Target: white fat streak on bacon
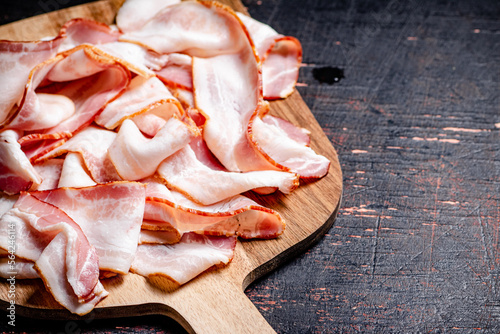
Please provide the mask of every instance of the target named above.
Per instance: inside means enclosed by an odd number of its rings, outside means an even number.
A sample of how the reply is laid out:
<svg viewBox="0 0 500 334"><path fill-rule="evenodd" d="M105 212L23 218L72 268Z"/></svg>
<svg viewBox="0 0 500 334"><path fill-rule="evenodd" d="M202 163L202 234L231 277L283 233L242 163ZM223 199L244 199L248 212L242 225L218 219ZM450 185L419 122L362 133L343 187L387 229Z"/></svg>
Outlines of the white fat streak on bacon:
<svg viewBox="0 0 500 334"><path fill-rule="evenodd" d="M8 279L15 275L15 279L34 279L39 278L38 274L34 268L34 261L25 260L20 258L15 258L12 260L7 257L2 257L0 260L0 277Z"/></svg>
<svg viewBox="0 0 500 334"><path fill-rule="evenodd" d="M64 161L63 159L50 159L39 164L34 165L34 167L37 172L42 178L42 183L35 189L40 191L43 190L49 190L57 188L60 179Z"/></svg>
<svg viewBox="0 0 500 334"><path fill-rule="evenodd" d="M146 113L152 113L166 120L175 114L182 115L183 111L181 106L159 79L155 77L147 78L136 76L130 83L124 92L118 98L106 105L104 109L96 118L96 123L109 129L113 129L120 125L124 119Z"/></svg>
<svg viewBox="0 0 500 334"><path fill-rule="evenodd" d="M33 186L37 186L42 183L42 179L34 168L25 154L22 150L20 145L17 140L19 139L19 133L13 130L5 130L0 133L0 190L10 195L19 193L21 191L28 190Z"/></svg>
<svg viewBox="0 0 500 334"><path fill-rule="evenodd" d="M83 314L91 310L94 306L85 302L96 299L95 292L99 290L101 295L106 293L98 288L99 267L97 254L81 229L67 214L60 209L36 198L29 193L23 193L13 207L0 220L0 226L4 229L13 223L16 227L16 235L22 245L17 245L16 256L35 262L35 269L43 280L47 288L53 295L57 301L74 313ZM0 246L5 249L6 233L0 237ZM101 299L97 298L96 302Z"/></svg>
<svg viewBox="0 0 500 334"><path fill-rule="evenodd" d="M258 117L253 121L252 130L253 136L258 143L262 150L278 163L288 168L292 171L298 174L303 178L320 178L327 174L331 162L325 157L316 153L309 147L303 144L303 139L296 140L288 134L294 135L290 130L286 131L284 129L269 122L264 122Z"/></svg>
<svg viewBox="0 0 500 334"><path fill-rule="evenodd" d="M179 284L183 284L189 281L213 266L221 265L229 263L233 258L236 241L236 237L218 237L198 235L193 233L189 233L182 236L181 242L171 245L139 245L136 257L132 265L131 271L135 273L146 277L159 276L164 276L169 278Z"/></svg>
<svg viewBox="0 0 500 334"><path fill-rule="evenodd" d="M300 42L293 37L281 35L269 26L239 12L238 16L245 25L248 30L257 50L262 63L262 70L263 92L264 98L269 99L285 98L292 93L299 75L299 69L302 59L302 48Z"/></svg>
<svg viewBox="0 0 500 334"><path fill-rule="evenodd" d="M63 163L59 178L57 187L51 189L66 187L71 187L76 188L87 187L96 185L96 182L91 178L86 169L84 160L80 153L69 152L66 156Z"/></svg>
<svg viewBox="0 0 500 334"><path fill-rule="evenodd" d="M177 152L163 161L158 168L158 175L166 181L168 185L185 194L193 200L201 204L206 205L212 204L244 192L249 190L267 187L277 188L282 192L286 194L294 190L298 185L298 179L297 175L292 173L279 171L265 170L249 172L229 172L212 169L198 160L190 146L187 146Z"/></svg>
<svg viewBox="0 0 500 334"><path fill-rule="evenodd" d="M33 196L58 207L65 211L83 230L99 256L99 269L125 274L127 273L136 250L139 239L139 235L143 217L145 201L145 185L135 182L116 182L84 188L60 188L55 190L42 192L32 192Z"/></svg>
<svg viewBox="0 0 500 334"><path fill-rule="evenodd" d="M39 158L38 161L42 161L62 155L68 152L80 153L84 159L86 167L89 171L94 181L100 183L121 180L108 156L108 149L115 139L117 135L115 132L93 126L88 126L60 146Z"/></svg>
<svg viewBox="0 0 500 334"><path fill-rule="evenodd" d="M160 53L182 53L199 57L208 57L224 53L235 53L248 43L242 31L239 22L234 19L234 15L227 15L228 8L214 2L203 3L189 1L166 7L143 25L140 29L128 32L121 36L120 40L144 45Z"/></svg>
<svg viewBox="0 0 500 334"><path fill-rule="evenodd" d="M273 238L283 233L285 227L285 223L279 213L271 209L263 207L247 197L236 195L211 205L201 205L194 202L182 194L169 189L164 185L153 179L147 179L146 204L144 216L143 229L154 230L170 230L174 228L181 233L194 232L211 235L226 236L231 236L235 235L244 238Z"/></svg>
<svg viewBox="0 0 500 334"><path fill-rule="evenodd" d="M151 0L147 1L139 0L126 0L120 8L116 17L116 21L117 25L121 31L126 32L138 30L140 28L148 21L154 17L159 12L166 7L180 2L180 0Z"/></svg>
<svg viewBox="0 0 500 334"><path fill-rule="evenodd" d="M48 41L26 42L0 41L0 126L6 120L15 104L20 102L31 70L38 64L47 60L55 55L59 46L65 38L58 37Z"/></svg>
<svg viewBox="0 0 500 334"><path fill-rule="evenodd" d="M192 124L187 124L183 122L176 117L171 117L153 138L149 139L142 134L133 121L127 119L123 122L116 138L108 150L108 154L113 164L121 177L127 180L139 180L147 177L153 175L160 163L166 158L170 156L188 144L194 136L199 136L199 130Z"/></svg>

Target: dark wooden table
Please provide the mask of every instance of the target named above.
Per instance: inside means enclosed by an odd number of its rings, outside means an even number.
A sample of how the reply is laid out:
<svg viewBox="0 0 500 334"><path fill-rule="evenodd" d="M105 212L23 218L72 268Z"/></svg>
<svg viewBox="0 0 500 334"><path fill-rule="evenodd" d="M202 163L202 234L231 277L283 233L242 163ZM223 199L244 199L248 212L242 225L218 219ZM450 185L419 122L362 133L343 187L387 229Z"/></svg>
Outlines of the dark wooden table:
<svg viewBox="0 0 500 334"><path fill-rule="evenodd" d="M338 151L344 177L343 203L334 226L322 240L304 254L249 287L246 293L278 333L334 333L338 332L405 333L496 333L500 331L500 67L500 1L436 0L341 1L321 0L243 0L253 17L271 25L280 32L300 39L304 49L304 65L301 69L298 90ZM16 330L29 332L100 333L182 333L180 326L163 317L142 317L130 319L96 320L87 322L53 322L18 318ZM35 0L31 1L2 1L1 24L46 11L86 2L63 0ZM0 329L7 330L3 314Z"/></svg>

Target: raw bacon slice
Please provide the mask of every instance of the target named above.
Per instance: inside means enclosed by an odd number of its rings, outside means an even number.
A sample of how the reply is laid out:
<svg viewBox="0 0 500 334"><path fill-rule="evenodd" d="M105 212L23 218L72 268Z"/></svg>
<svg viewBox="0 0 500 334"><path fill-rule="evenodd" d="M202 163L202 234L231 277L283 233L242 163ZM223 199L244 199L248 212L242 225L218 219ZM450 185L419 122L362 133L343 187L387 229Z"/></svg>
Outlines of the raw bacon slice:
<svg viewBox="0 0 500 334"><path fill-rule="evenodd" d="M227 7L216 2L202 2L186 1L165 8L146 23L139 29L130 31L121 36L119 40L139 44L163 54L172 53L183 53L191 56L204 57L230 53L237 53L244 45L248 45L248 40L246 36L246 32L242 30L241 24L234 13Z"/></svg>
<svg viewBox="0 0 500 334"><path fill-rule="evenodd" d="M142 27L145 23L151 19L159 12L166 7L180 2L180 0L151 0L147 1L139 0L126 0L120 8L116 17L116 22L121 31L126 32L137 30Z"/></svg>
<svg viewBox="0 0 500 334"><path fill-rule="evenodd" d="M60 188L55 190L31 193L37 198L60 208L68 214L83 230L99 256L99 269L124 274L128 272L137 247L143 216L145 201L145 185L134 182L116 182L84 188Z"/></svg>
<svg viewBox="0 0 500 334"><path fill-rule="evenodd" d="M46 154L38 158L37 161L42 161L62 155L68 152L80 153L84 159L86 168L88 169L94 181L98 183L102 183L121 180L108 156L107 152L117 135L115 132L93 126L88 126L73 137L60 146Z"/></svg>
<svg viewBox="0 0 500 334"><path fill-rule="evenodd" d="M77 153L69 152L66 156L63 163L59 178L57 187L51 188L52 189L66 187L71 187L75 188L88 187L96 185L94 181L87 172L84 161L81 154Z"/></svg>
<svg viewBox="0 0 500 334"><path fill-rule="evenodd" d="M160 69L165 66L168 60L169 55L162 55L134 43L118 42L114 42L101 45L98 46L98 48L108 54L110 58L114 58L115 59L127 67L130 71L147 78L155 75L154 71Z"/></svg>
<svg viewBox="0 0 500 334"><path fill-rule="evenodd" d="M204 205L209 205L223 200L249 190L263 188L276 188L286 194L294 190L298 185L298 178L296 174L287 172L266 170L242 173L236 172L230 172L212 169L198 160L194 152L189 145L185 147L163 161L159 166L157 172L160 177L164 179L167 184L173 188L183 193L191 199Z"/></svg>
<svg viewBox="0 0 500 334"><path fill-rule="evenodd" d="M132 120L124 120L116 138L108 150L109 156L118 173L123 179L130 180L139 180L147 177L153 175L160 163L166 158L170 156L188 144L194 136L199 136L199 129L193 124L187 124L181 121L176 117L172 117L167 122L153 138L149 139L143 136Z"/></svg>
<svg viewBox="0 0 500 334"><path fill-rule="evenodd" d="M204 138L209 148L222 164L230 171L245 171L271 169L280 169L257 153L254 147L247 137L247 130L251 117L260 107L260 83L257 63L253 54L244 53L240 56L236 55L225 55L208 58L193 58L193 77L195 105L207 118L204 128Z"/></svg>
<svg viewBox="0 0 500 334"><path fill-rule="evenodd" d="M132 265L131 271L135 273L146 277L159 276L163 276L168 278L179 284L184 284L210 268L215 266L228 264L232 260L237 239L234 237L218 237L198 235L193 233L188 233L182 236L181 242L171 245L149 245L147 244L139 245L136 256Z"/></svg>
<svg viewBox="0 0 500 334"><path fill-rule="evenodd" d="M172 229L158 230L148 230L142 229L140 234L139 245L144 244L174 244L180 241L182 236L176 228L170 228Z"/></svg>
<svg viewBox="0 0 500 334"><path fill-rule="evenodd" d="M96 45L117 42L120 35L119 31L113 29L106 24L85 18L76 18L68 21L61 27L59 35L66 37L58 51L60 52L68 50L82 44L87 44Z"/></svg>
<svg viewBox="0 0 500 334"><path fill-rule="evenodd" d="M253 238L260 238L265 239L274 238L283 233L285 227L285 223L279 213L271 209L263 207L247 197L239 195L232 197L211 205L199 205L178 192L169 190L166 186L152 179L147 179L146 204L142 229L168 231L175 229L181 233L194 232L208 235L227 236L238 236L246 239Z"/></svg>
<svg viewBox="0 0 500 334"><path fill-rule="evenodd" d="M71 218L58 208L34 197L29 193L23 193L12 209L0 218L0 226L4 230L14 223L18 239L22 235L21 244L16 253L21 257L35 262L35 269L43 280L47 288L53 295L56 300L73 313L84 314L92 310L95 304L107 294L98 283L99 269L97 254L81 229ZM5 243L6 235L1 235L0 244L2 248L7 249ZM21 247L24 242L28 247Z"/></svg>
<svg viewBox="0 0 500 334"><path fill-rule="evenodd" d="M31 71L36 65L43 62L56 55L58 49L64 38L60 36L56 38L48 41L26 42L0 41L0 125L2 125L8 118L11 111L15 104L20 102Z"/></svg>
<svg viewBox="0 0 500 334"><path fill-rule="evenodd" d="M42 183L42 179L34 168L25 154L21 149L21 145L17 141L19 138L19 133L13 130L5 130L0 133L0 189L7 194L11 195L19 193L21 191L30 189L32 187L36 187Z"/></svg>
<svg viewBox="0 0 500 334"><path fill-rule="evenodd" d="M120 125L124 119L139 115L145 113L152 113L166 120L175 115L183 115L184 111L178 101L172 95L161 81L155 77L147 79L137 75L130 83L122 95L107 105L101 113L96 118L96 123L109 129L113 129Z"/></svg>
<svg viewBox="0 0 500 334"><path fill-rule="evenodd" d="M239 12L238 16L245 25L248 30L258 52L262 65L263 96L267 99L272 99L285 98L292 93L298 78L300 65L302 60L302 48L300 43L296 38L279 34L269 26Z"/></svg>
<svg viewBox="0 0 500 334"><path fill-rule="evenodd" d="M83 297L75 298L72 287L65 278L69 268L67 258L75 256L71 254L68 257L68 245L69 239L64 233L59 233L50 243L35 263L35 268L42 279L48 291L53 295L57 302L73 313L80 315L84 315L92 311L97 304L109 294L98 280L97 283L89 294Z"/></svg>
<svg viewBox="0 0 500 334"><path fill-rule="evenodd" d="M311 148L305 145L302 137L299 137L298 141L295 139L299 130L293 132L288 129L284 129L272 122L268 121L264 121L257 116L252 123L252 133L259 146L271 159L288 168L293 172L299 174L301 178L320 178L328 173L330 162L327 158L314 152Z"/></svg>

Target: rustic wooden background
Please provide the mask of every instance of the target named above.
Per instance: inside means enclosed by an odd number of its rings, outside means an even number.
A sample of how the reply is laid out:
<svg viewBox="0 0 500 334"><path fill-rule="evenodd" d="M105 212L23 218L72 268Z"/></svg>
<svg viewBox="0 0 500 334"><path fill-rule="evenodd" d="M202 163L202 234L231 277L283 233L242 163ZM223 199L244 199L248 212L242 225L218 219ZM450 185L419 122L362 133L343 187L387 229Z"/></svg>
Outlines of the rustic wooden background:
<svg viewBox="0 0 500 334"><path fill-rule="evenodd" d="M500 2L496 0L392 0L376 1L354 0L242 0L253 17L271 25L280 32L300 39L304 49L304 65L301 69L298 90L338 151L344 177L344 194L342 206L334 226L322 240L304 254L249 287L246 293L278 333L335 333L339 332L404 333L496 333L500 331L500 86ZM97 320L82 322L54 322L17 318L16 331L66 333L183 333L182 327L163 317L149 316L129 319ZM22 1L1 1L0 24L56 9L87 2L70 0L28 0ZM9 330L4 313L0 313L0 330Z"/></svg>

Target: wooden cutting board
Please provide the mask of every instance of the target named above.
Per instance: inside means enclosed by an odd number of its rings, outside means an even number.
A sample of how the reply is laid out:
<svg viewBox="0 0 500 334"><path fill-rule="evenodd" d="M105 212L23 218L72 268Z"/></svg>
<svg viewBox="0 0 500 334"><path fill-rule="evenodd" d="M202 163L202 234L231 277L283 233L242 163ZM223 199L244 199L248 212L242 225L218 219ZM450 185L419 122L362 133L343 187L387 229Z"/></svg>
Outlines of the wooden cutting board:
<svg viewBox="0 0 500 334"><path fill-rule="evenodd" d="M168 316L179 322L190 333L275 333L243 291L250 283L304 251L322 237L332 225L339 207L342 193L342 174L335 149L296 90L288 99L271 102L271 113L286 119L311 131L311 147L317 152L329 158L332 163L328 175L322 179L311 182L302 182L300 187L290 195L277 194L265 196L253 196L256 201L281 213L287 222L285 233L277 239L244 241L238 242L233 261L226 267L208 271L181 287L177 287L165 279L147 279L134 273L102 281L110 295L100 303L93 312L85 317L79 317L71 314L60 306L46 290L41 280L16 280L16 314L30 317L50 319L69 319L104 318L159 314ZM87 17L109 24L113 22L117 10L124 0L101 1L62 10L23 20L0 27L0 39L23 40L32 40L57 34L60 26L69 19L76 17ZM3 279L0 283L0 304L4 311L9 302L7 282ZM239 0L222 1L238 11L247 12Z"/></svg>

